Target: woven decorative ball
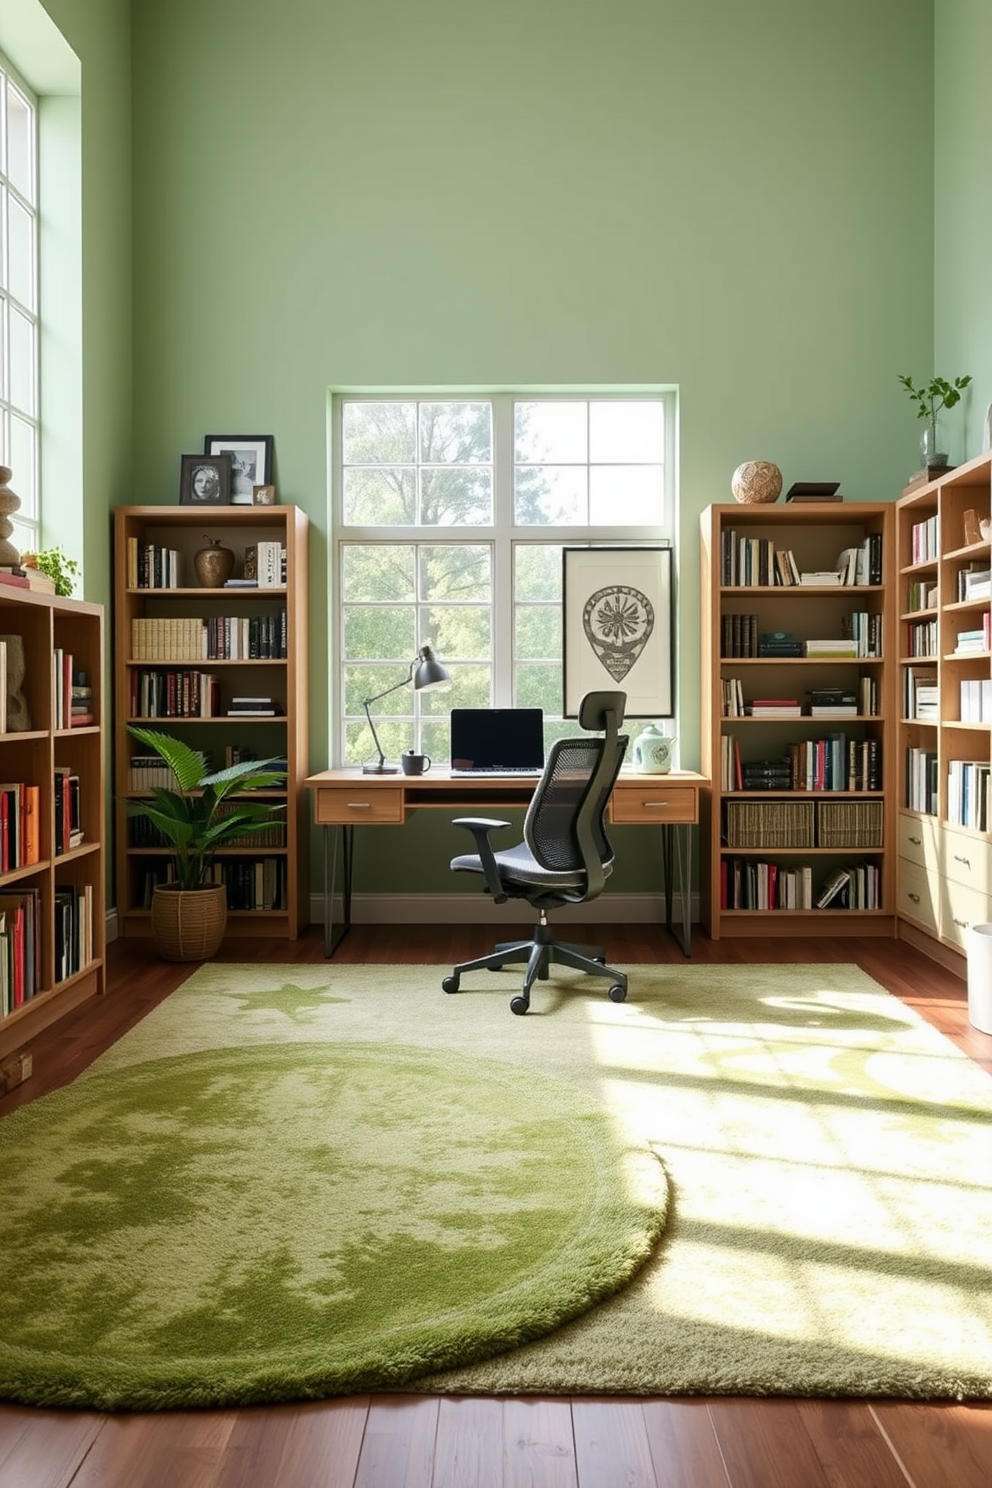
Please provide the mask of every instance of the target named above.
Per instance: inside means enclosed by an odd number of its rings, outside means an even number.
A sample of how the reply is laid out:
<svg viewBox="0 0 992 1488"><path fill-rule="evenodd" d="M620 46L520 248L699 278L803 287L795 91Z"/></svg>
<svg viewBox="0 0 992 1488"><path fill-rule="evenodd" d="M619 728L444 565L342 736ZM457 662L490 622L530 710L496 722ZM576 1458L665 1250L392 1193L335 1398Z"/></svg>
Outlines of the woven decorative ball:
<svg viewBox="0 0 992 1488"><path fill-rule="evenodd" d="M734 471L731 482L732 493L736 501L742 504L774 503L782 491L782 473L775 464L767 461L750 461L742 464Z"/></svg>

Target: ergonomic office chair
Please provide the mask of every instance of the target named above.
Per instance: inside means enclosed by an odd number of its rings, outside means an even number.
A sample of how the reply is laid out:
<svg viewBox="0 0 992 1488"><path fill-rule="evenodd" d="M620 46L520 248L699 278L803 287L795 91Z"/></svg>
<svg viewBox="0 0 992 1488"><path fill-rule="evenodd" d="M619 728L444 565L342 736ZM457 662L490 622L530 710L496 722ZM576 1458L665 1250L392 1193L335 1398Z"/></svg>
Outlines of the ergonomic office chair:
<svg viewBox="0 0 992 1488"><path fill-rule="evenodd" d="M458 992L461 974L477 969L499 970L507 964L527 963L523 989L509 1004L515 1015L528 1012L533 981L548 978L551 963L559 963L598 977L610 978L609 996L615 1003L625 1000L627 975L605 964L605 951L597 947L577 946L555 940L547 920L548 910L567 903L582 903L599 896L612 869L613 854L605 829L606 808L629 741L620 731L627 695L620 691L588 692L579 705L580 727L604 732L556 741L526 813L523 842L507 850L494 850L489 833L510 823L479 818L458 818L453 824L467 828L475 840L476 852L452 858L451 869L481 874L496 904L515 898L526 899L540 915L530 940L499 944L492 954L457 965L441 985L448 994Z"/></svg>

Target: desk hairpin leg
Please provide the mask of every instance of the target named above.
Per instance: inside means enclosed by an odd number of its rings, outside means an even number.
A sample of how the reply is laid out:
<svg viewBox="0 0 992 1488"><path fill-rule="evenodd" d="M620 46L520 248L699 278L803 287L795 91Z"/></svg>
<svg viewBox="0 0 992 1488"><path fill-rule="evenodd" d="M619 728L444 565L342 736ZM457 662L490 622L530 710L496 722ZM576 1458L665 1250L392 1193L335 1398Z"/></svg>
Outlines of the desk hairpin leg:
<svg viewBox="0 0 992 1488"><path fill-rule="evenodd" d="M353 838L353 828L349 825L342 825L336 829L328 826L323 827L324 936L324 958L330 958L351 927L352 872L354 847ZM343 874L343 884L342 888L343 910L342 924L334 934L333 916L338 842L342 846Z"/></svg>
<svg viewBox="0 0 992 1488"><path fill-rule="evenodd" d="M674 935L686 957L691 957L691 903L690 890L692 825L662 823L662 842L664 866L666 928ZM672 912L673 886L673 869L677 869L678 889L681 911L681 934L673 923Z"/></svg>

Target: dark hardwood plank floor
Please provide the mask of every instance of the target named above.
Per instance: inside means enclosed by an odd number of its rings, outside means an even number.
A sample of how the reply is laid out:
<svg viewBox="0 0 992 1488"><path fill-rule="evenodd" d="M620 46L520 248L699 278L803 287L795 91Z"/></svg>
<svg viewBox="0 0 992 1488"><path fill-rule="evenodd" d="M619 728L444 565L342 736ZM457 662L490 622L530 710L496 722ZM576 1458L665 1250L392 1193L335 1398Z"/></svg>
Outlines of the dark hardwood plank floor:
<svg viewBox="0 0 992 1488"><path fill-rule="evenodd" d="M988 1488L992 1481L992 1405L864 1400L713 1398L631 1399L612 1398L488 1399L381 1395L241 1410L114 1415L0 1405L0 1488L457 1488ZM721 963L855 962L992 1074L992 1039L969 1026L964 982L904 943L871 939L711 941L697 931L692 939L694 960ZM28 1045L36 1066L29 1082L0 1099L0 1115L71 1080L186 979L193 967L160 962L147 942L134 940L110 945L107 995L89 1002ZM478 926L356 926L339 946L336 962L448 964L488 951L494 933ZM655 926L591 926L582 934L600 941L617 964L683 960L676 943ZM322 934L315 927L297 942L243 940L220 954L219 960L321 963Z"/></svg>

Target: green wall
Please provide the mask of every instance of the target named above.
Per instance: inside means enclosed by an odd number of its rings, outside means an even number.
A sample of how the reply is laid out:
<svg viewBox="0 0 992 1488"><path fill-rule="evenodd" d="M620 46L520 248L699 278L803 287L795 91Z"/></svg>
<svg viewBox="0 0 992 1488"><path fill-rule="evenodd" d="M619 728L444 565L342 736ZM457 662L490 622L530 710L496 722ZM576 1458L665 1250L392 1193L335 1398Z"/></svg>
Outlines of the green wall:
<svg viewBox="0 0 992 1488"><path fill-rule="evenodd" d="M976 453L992 385L986 184L989 111L978 73L990 39L986 0L837 0L824 7L787 0L613 0L505 0L498 8L444 0L379 0L363 7L337 0L147 0L45 1L84 62L87 502L175 501L180 457L211 430L274 432L280 497L304 507L313 522L312 768L326 763L326 398L329 385L677 384L680 398L680 547L679 670L683 764L698 761L698 512L729 497L729 475L744 458L775 459L786 479L837 478L848 500L892 499L917 465L917 426L896 374L973 371L977 383L960 425L964 456ZM119 224L133 197L133 402L120 340L127 326L130 267ZM391 843L364 886L409 888L409 859ZM421 878L430 823L415 831ZM934 290L935 138L938 276ZM452 887L442 860L435 887Z"/></svg>

